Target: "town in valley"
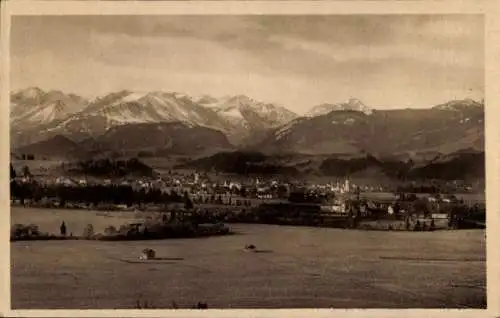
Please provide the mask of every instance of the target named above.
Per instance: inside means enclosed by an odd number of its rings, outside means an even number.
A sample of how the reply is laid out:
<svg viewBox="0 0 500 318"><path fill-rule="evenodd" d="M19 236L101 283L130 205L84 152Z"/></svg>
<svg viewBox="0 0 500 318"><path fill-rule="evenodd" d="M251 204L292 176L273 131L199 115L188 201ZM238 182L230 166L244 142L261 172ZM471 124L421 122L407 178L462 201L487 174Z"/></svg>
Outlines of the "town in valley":
<svg viewBox="0 0 500 318"><path fill-rule="evenodd" d="M13 309L177 309L296 308L486 308L485 102L483 98L483 19L472 15L358 16L201 16L16 16L12 18L10 119L11 299ZM468 32L450 33L450 27Z"/></svg>

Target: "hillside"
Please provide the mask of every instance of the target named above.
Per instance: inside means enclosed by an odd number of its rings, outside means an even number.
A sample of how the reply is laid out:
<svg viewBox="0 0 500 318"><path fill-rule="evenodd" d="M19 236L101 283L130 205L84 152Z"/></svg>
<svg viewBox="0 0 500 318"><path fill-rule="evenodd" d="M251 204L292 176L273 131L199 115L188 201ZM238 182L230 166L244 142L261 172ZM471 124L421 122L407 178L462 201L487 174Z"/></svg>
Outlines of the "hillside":
<svg viewBox="0 0 500 318"><path fill-rule="evenodd" d="M428 179L447 180L482 180L485 176L484 153L468 149L448 155L440 155L423 163L417 163L410 160L404 161L391 158L378 158L369 154L354 157L340 156L274 155L268 155L258 152L225 152L199 159L177 166L178 168L241 174L274 175L287 174L307 176L318 175L337 177L386 178L394 180L424 180Z"/></svg>
<svg viewBox="0 0 500 318"><path fill-rule="evenodd" d="M234 148L229 142L226 137L222 132L205 127L193 126L178 122L176 123L163 123L133 124L117 126L112 128L104 134L94 140L103 148L115 151L137 152L142 151L149 151L157 155L174 154L192 155L207 152L221 151Z"/></svg>
<svg viewBox="0 0 500 318"><path fill-rule="evenodd" d="M467 150L444 156L440 156L423 166L415 167L409 171L410 178L427 179L432 179L454 180L452 179L466 180L485 179L485 153L471 150Z"/></svg>
<svg viewBox="0 0 500 318"><path fill-rule="evenodd" d="M187 169L192 169L206 171L214 171L226 173L246 175L278 175L282 174L293 175L298 173L298 171L295 167L287 166L283 164L272 162L272 158L261 153L255 152L245 152L238 151L234 152L223 152L207 157L199 159L183 164L177 166L174 168Z"/></svg>
<svg viewBox="0 0 500 318"><path fill-rule="evenodd" d="M311 154L356 154L371 153L379 156L411 154L427 152L450 153L466 148L484 150L484 105L462 101L454 101L450 107L441 106L430 109L412 109L390 110L386 111L376 110L371 113L349 110L332 111L326 114L308 118L301 118L270 132L264 140L254 145L254 149L258 149L270 153L278 153L284 151Z"/></svg>

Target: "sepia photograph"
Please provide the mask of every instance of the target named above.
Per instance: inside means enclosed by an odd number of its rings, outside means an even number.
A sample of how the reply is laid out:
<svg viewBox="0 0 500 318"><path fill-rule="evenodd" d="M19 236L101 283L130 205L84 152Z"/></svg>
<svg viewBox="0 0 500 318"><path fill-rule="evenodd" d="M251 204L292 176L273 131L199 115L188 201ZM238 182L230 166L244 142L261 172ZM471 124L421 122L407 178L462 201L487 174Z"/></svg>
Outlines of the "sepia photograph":
<svg viewBox="0 0 500 318"><path fill-rule="evenodd" d="M486 309L485 41L485 19L483 14L433 14L213 15L12 15L10 22L10 296L12 309L279 309L308 308L360 309L383 308Z"/></svg>

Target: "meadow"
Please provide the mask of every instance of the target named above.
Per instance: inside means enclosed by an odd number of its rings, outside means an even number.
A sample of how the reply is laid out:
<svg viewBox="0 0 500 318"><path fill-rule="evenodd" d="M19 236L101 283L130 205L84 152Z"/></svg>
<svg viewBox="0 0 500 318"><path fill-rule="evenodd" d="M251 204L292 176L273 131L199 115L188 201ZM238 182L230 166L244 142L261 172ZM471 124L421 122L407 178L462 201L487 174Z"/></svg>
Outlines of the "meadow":
<svg viewBox="0 0 500 318"><path fill-rule="evenodd" d="M485 232L481 230L440 231L436 232L380 232L251 224L231 224L237 235L196 239L177 239L141 242L54 241L11 242L11 287L12 307L16 309L46 309L50 308L87 309L133 308L138 300L147 301L159 308L171 308L173 301L181 308L189 307L200 301L206 302L209 308L292 308L305 307L372 308L484 308L486 304L486 291ZM57 232L61 221L65 221L69 231L80 235L87 223L92 223L97 233L109 225L119 225L140 218L140 214L130 212L103 212L80 210L57 210L17 208L11 208L11 223L34 223L39 225L41 231ZM163 261L136 262L143 248L152 248ZM263 253L252 253L244 249L245 244L254 244Z"/></svg>

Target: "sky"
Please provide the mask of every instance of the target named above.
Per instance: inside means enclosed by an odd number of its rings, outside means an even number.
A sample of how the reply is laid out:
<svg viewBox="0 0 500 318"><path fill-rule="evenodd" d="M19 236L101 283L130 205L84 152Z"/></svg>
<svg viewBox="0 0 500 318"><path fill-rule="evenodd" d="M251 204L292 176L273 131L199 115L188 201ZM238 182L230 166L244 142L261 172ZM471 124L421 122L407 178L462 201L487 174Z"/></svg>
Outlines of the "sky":
<svg viewBox="0 0 500 318"><path fill-rule="evenodd" d="M125 89L136 91L167 91L198 95L206 94L216 96L243 94L258 100L279 104L301 114L318 104L342 102L350 98L355 98L376 109L425 108L454 99L482 99L484 94L484 21L482 15L397 15L243 16L232 15L206 16L16 16L12 18L11 35L11 90L35 86L45 89L56 89L90 98Z"/></svg>

